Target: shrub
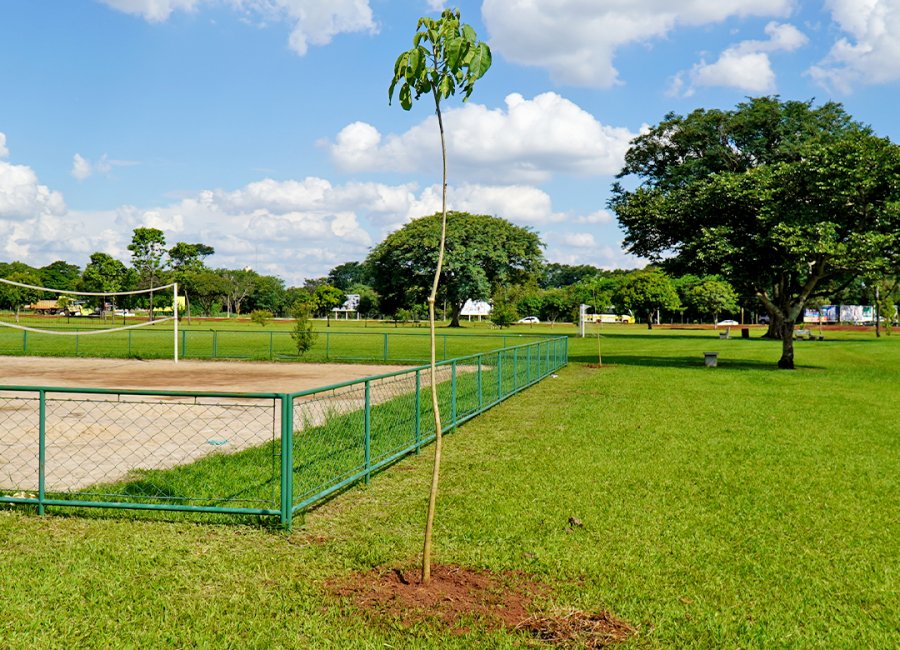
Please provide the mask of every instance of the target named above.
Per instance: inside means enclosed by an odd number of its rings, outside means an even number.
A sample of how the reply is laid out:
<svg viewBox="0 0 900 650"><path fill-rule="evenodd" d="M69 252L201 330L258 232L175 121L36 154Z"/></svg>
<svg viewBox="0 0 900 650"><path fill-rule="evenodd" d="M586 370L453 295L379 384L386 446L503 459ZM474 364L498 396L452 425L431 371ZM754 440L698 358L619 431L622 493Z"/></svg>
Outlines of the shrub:
<svg viewBox="0 0 900 650"><path fill-rule="evenodd" d="M271 311L263 309L258 309L252 311L250 315L251 321L258 324L263 327L265 327L270 319L274 316Z"/></svg>
<svg viewBox="0 0 900 650"><path fill-rule="evenodd" d="M298 353L301 357L313 347L317 339L317 334L313 329L313 324L311 318L312 313L311 304L304 302L296 302L291 309L291 314L294 319L294 324L291 335L297 347Z"/></svg>

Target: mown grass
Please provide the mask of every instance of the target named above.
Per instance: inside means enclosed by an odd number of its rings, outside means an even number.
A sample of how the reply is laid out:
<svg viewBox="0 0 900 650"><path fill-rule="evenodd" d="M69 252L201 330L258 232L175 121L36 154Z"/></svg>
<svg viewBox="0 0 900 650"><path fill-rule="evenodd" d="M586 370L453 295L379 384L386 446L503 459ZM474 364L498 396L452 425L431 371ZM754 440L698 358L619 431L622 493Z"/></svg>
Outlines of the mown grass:
<svg viewBox="0 0 900 650"><path fill-rule="evenodd" d="M900 491L900 431L896 411L900 336L875 339L870 333L828 333L826 342L797 342L797 372L775 371L780 344L756 339L719 341L712 332L604 328L604 368L595 368L597 340L572 340L570 367L461 427L445 440L444 472L435 530L436 561L496 570L523 569L549 586L540 607L606 608L641 627L628 647L896 648L900 607L898 495ZM526 647L529 640L520 635L485 631L477 623L461 637L424 623L408 631L370 619L327 594L326 581L354 570L413 565L418 554L430 472L430 453L405 459L364 487L350 489L296 521L290 536L254 527L73 516L57 510L43 518L15 510L0 513L0 638L7 647ZM719 368L703 368L702 351L719 351ZM579 529L566 524L572 515L584 523Z"/></svg>
<svg viewBox="0 0 900 650"><path fill-rule="evenodd" d="M312 348L300 358L290 333L291 321L276 320L263 327L244 319L201 321L195 319L192 324L181 323L179 327L179 357L198 359L239 359L319 362L328 361L415 363L426 361L430 355L427 329L419 326L385 323L359 324L354 321L333 322L329 325L322 320L315 323L318 336ZM152 359L173 357L174 342L172 321L135 329L104 334L58 335L0 327L0 355L108 357ZM560 329L547 326L520 326L512 329L490 330L487 323L466 323L462 329L441 328L438 333L436 355L441 360L532 341L542 335L554 334ZM78 319L21 317L19 325L40 329L68 332L120 328L123 322L82 318Z"/></svg>

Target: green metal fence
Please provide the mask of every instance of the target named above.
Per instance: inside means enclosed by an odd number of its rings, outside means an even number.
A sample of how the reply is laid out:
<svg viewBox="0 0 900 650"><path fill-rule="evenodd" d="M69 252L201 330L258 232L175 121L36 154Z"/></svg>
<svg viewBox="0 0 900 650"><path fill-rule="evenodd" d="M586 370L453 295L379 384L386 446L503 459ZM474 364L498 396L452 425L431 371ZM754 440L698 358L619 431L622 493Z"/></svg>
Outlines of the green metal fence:
<svg viewBox="0 0 900 650"><path fill-rule="evenodd" d="M0 328L0 355L111 357L126 358L173 358L173 336L171 328L127 330L100 335L77 335L78 331L88 332L103 328L59 328L59 331L76 332L75 335L60 336L46 333ZM430 352L428 332L388 332L340 331L335 328L320 331L313 346L302 358L308 361L369 361L403 363L426 362ZM297 348L288 330L238 330L179 328L179 356L183 358L204 359L249 359L264 360L297 359ZM468 334L464 335L437 333L437 359L448 360L470 352L480 352L545 339L546 335L500 333Z"/></svg>
<svg viewBox="0 0 900 650"><path fill-rule="evenodd" d="M272 516L288 527L295 513L356 481L368 481L376 471L431 442L435 436L427 365L295 393L227 393L2 386L0 390L0 502L36 505L41 514L48 505L184 511ZM567 338L559 337L446 360L438 365L436 379L445 431L451 429L563 367L567 361Z"/></svg>

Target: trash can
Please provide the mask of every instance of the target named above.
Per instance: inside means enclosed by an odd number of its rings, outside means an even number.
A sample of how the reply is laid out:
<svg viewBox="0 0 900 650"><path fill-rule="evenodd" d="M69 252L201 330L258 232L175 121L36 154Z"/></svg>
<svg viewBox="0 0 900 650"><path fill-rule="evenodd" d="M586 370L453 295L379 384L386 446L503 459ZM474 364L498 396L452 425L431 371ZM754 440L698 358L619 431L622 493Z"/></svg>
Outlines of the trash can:
<svg viewBox="0 0 900 650"><path fill-rule="evenodd" d="M704 352L704 358L706 367L717 367L717 358L718 352Z"/></svg>
<svg viewBox="0 0 900 650"><path fill-rule="evenodd" d="M749 328L742 328L741 331L741 338L744 339L749 339L750 337L750 332Z"/></svg>

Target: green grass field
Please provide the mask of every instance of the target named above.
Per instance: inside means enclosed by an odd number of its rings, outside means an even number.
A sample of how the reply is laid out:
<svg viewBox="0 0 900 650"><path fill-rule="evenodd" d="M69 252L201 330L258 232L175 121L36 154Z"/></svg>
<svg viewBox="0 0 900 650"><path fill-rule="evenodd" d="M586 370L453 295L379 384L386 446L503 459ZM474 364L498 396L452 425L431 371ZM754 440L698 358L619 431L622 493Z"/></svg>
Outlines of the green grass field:
<svg viewBox="0 0 900 650"><path fill-rule="evenodd" d="M826 340L796 343L797 371L774 370L781 344L757 339L720 340L713 331L604 326L600 343L604 366L597 369L597 338L570 341L570 367L468 423L446 439L442 487L435 530L435 561L496 570L521 569L548 586L540 607L607 609L641 627L640 634L625 645L636 648L880 648L897 647L900 633L900 425L896 407L900 374L900 335L876 338L869 332L826 332ZM414 566L420 547L432 455L425 450L377 476L368 487L354 487L297 520L291 535L251 526L195 523L173 515L170 521L92 512L86 515L56 510L43 518L15 509L0 512L0 638L4 647L375 647L414 648L528 647L532 641L519 633L487 632L476 624L462 636L425 623L405 631L390 621L372 622L326 592L326 581L359 569ZM703 367L704 351L719 351L718 368ZM570 516L580 518L584 527L569 530Z"/></svg>
<svg viewBox="0 0 900 650"><path fill-rule="evenodd" d="M305 361L350 361L396 363L415 363L427 360L429 355L428 329L421 324L364 323L353 321L315 321L318 338L311 349L301 359ZM174 342L171 320L154 325L104 334L58 335L0 327L0 355L66 356L138 358L172 358ZM292 321L274 320L264 327L243 319L181 321L179 328L179 356L184 358L209 359L298 360L296 347L290 335ZM487 322L472 322L459 331L443 327L439 330L436 353L438 361L532 341L538 336L557 333L562 326L521 326L500 330L490 330ZM20 325L37 329L67 332L85 332L121 327L122 321L76 318L20 317ZM14 319L5 314L0 320L10 324Z"/></svg>

